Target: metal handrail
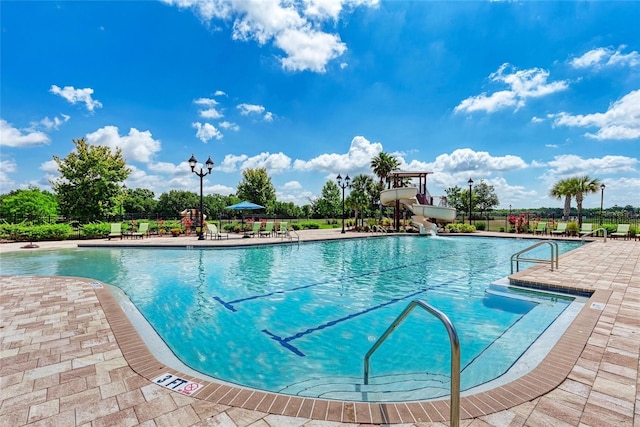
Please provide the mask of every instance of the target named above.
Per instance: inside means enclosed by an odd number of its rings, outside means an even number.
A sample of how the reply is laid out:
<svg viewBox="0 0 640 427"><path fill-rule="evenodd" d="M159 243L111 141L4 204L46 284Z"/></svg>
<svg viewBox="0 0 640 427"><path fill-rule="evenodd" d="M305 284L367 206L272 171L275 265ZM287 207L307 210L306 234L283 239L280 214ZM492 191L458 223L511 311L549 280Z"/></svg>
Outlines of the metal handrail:
<svg viewBox="0 0 640 427"><path fill-rule="evenodd" d="M381 345L386 339L410 313L417 305L435 316L443 323L448 333L451 345L451 383L450 392L451 396L450 409L450 426L455 427L459 427L460 399L460 345L457 332L453 324L445 314L422 300L413 300L408 305L370 349L365 356L364 361L364 385L368 384L369 376L369 360L372 355Z"/></svg>
<svg viewBox="0 0 640 427"><path fill-rule="evenodd" d="M603 234L604 238L604 242L606 242L607 238L607 230L604 228L599 228L583 235L581 238L582 243L584 243L586 237L595 233L602 230L604 232Z"/></svg>
<svg viewBox="0 0 640 427"><path fill-rule="evenodd" d="M545 240L547 241L542 241L513 254L511 257L511 274L515 273L514 272L513 263L514 265L514 257L516 264L516 271L519 271L519 262L522 261L526 262L543 263L550 263L552 272L554 269L554 264L556 269L558 269L559 248L557 242L549 240ZM520 258L520 255L531 250L545 244L549 244L551 248L551 256L550 260L539 259L533 258Z"/></svg>
<svg viewBox="0 0 640 427"><path fill-rule="evenodd" d="M298 234L294 229L291 230L287 230L287 233L282 236L281 241L282 241L286 238L288 238L291 243L293 243L293 238L291 234L292 232L295 233L296 238L298 245L300 241L300 238Z"/></svg>

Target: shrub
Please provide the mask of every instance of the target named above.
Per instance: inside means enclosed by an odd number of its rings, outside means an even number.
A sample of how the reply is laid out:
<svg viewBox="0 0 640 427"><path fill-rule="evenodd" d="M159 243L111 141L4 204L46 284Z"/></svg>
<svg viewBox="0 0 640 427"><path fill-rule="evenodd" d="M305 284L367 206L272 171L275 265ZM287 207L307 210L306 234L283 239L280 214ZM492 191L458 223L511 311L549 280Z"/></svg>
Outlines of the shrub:
<svg viewBox="0 0 640 427"><path fill-rule="evenodd" d="M313 222L303 222L299 225L304 229L318 229L320 228L320 224Z"/></svg>
<svg viewBox="0 0 640 427"><path fill-rule="evenodd" d="M42 241L65 240L69 238L73 232L73 228L68 223L64 223L60 224L48 224L36 225L14 224L0 224L0 237L11 240L20 241Z"/></svg>
<svg viewBox="0 0 640 427"><path fill-rule="evenodd" d="M84 224L81 228L82 235L88 239L102 238L108 236L110 232L110 223L87 223L89 224Z"/></svg>
<svg viewBox="0 0 640 427"><path fill-rule="evenodd" d="M455 223L457 224L451 223L453 224L447 224L445 228L448 232L455 233L472 233L476 231L476 230L475 226L461 223Z"/></svg>
<svg viewBox="0 0 640 427"><path fill-rule="evenodd" d="M486 229L486 223L482 222L477 222L475 225L476 230L483 231Z"/></svg>
<svg viewBox="0 0 640 427"><path fill-rule="evenodd" d="M296 230L300 230L301 226L299 223L294 223L290 224L290 225L292 229L298 231Z"/></svg>
<svg viewBox="0 0 640 427"><path fill-rule="evenodd" d="M577 222L576 221L572 221L568 223L567 224L566 230L568 235L577 235L579 231L579 227Z"/></svg>

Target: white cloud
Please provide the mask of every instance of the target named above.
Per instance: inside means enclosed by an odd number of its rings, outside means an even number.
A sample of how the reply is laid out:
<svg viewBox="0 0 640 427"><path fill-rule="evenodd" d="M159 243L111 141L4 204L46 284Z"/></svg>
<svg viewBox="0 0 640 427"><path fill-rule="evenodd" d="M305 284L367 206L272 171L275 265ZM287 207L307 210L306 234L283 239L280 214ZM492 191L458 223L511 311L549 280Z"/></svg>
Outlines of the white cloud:
<svg viewBox="0 0 640 427"><path fill-rule="evenodd" d="M232 22L232 39L244 41L254 41L261 45L271 42L285 53L280 60L282 68L293 71L303 71L307 70L321 73L325 72L327 64L332 60L342 55L346 50L346 45L340 39L340 35L327 33L321 29L324 23L328 21L336 22L347 6L352 9L359 6L376 7L379 0L309 0L302 2L294 2L283 0L273 1L251 0L230 2L213 0L161 0L166 3L181 8L191 8L204 21L210 25L213 20Z"/></svg>
<svg viewBox="0 0 640 427"><path fill-rule="evenodd" d="M481 171L483 175L489 175L495 172L505 172L528 168L528 165L520 157L511 155L501 156L493 156L488 153L483 151L477 152L467 148L454 150L451 154L442 154L437 156L433 164L435 170L446 171L452 174L459 173L463 173L467 174Z"/></svg>
<svg viewBox="0 0 640 427"><path fill-rule="evenodd" d="M239 131L240 127L236 124L231 122L225 121L219 123L219 126L224 129L227 130L235 131Z"/></svg>
<svg viewBox="0 0 640 427"><path fill-rule="evenodd" d="M223 139L223 134L214 126L208 123L203 124L199 122L195 122L191 126L197 129L196 136L198 138L205 143L214 138L218 140Z"/></svg>
<svg viewBox="0 0 640 427"><path fill-rule="evenodd" d="M17 171L17 163L13 160L0 160L0 187L2 193L7 192L14 187L15 183L14 181L10 179L8 174L13 173Z"/></svg>
<svg viewBox="0 0 640 427"><path fill-rule="evenodd" d="M454 108L454 112L468 112L483 111L490 113L510 107L520 108L526 104L526 100L550 95L567 89L569 84L565 81L548 82L549 71L538 68L534 68L526 70L518 70L506 62L495 72L488 77L492 82L506 84L510 89L497 91L490 94L485 93L467 98Z"/></svg>
<svg viewBox="0 0 640 427"><path fill-rule="evenodd" d="M551 167L548 172L551 181L554 181L558 178L582 175L597 175L612 174L637 173L637 169L640 162L638 159L624 156L618 156L608 155L601 158L593 158L585 159L576 155L563 155L554 157L554 159L546 164Z"/></svg>
<svg viewBox="0 0 640 427"><path fill-rule="evenodd" d="M596 133L586 133L585 136L596 140L612 139L619 140L640 138L640 90L636 90L631 92L610 105L609 109L604 113L596 113L584 115L574 115L564 112L553 115L554 121L554 125L559 126L582 127L590 128L592 127L599 128Z"/></svg>
<svg viewBox="0 0 640 427"><path fill-rule="evenodd" d="M282 186L282 189L287 190L295 190L300 189L302 188L301 184L297 181L289 181Z"/></svg>
<svg viewBox="0 0 640 427"><path fill-rule="evenodd" d="M267 122L273 122L273 113L266 111L265 107L259 105L243 103L236 106L237 109L239 110L241 115L245 116L252 115L261 115L263 120Z"/></svg>
<svg viewBox="0 0 640 427"><path fill-rule="evenodd" d="M264 107L259 105L242 103L242 104L237 105L237 109L240 110L240 113L245 116L251 114L261 114L265 111Z"/></svg>
<svg viewBox="0 0 640 427"><path fill-rule="evenodd" d="M58 169L58 165L56 161L52 159L42 163L39 168L41 170L47 173L53 174L57 174L59 173Z"/></svg>
<svg viewBox="0 0 640 427"><path fill-rule="evenodd" d="M30 130L21 130L13 127L12 124L0 118L0 146L15 147L28 147L45 144L49 144L50 140L49 136L43 132Z"/></svg>
<svg viewBox="0 0 640 427"><path fill-rule="evenodd" d="M214 96L226 96L226 93L224 91L218 90L214 93Z"/></svg>
<svg viewBox="0 0 640 427"><path fill-rule="evenodd" d="M197 105L209 106L213 106L218 105L218 103L215 99L209 98L199 98L193 101Z"/></svg>
<svg viewBox="0 0 640 427"><path fill-rule="evenodd" d="M69 120L70 116L61 113L61 117L55 117L51 119L47 116L39 122L32 124L35 126L39 125L44 127L45 129L49 130L53 129L58 130L61 125Z"/></svg>
<svg viewBox="0 0 640 427"><path fill-rule="evenodd" d="M199 113L200 117L207 119L211 119L215 120L224 117L223 114L218 111L214 108L210 108L205 110L200 110Z"/></svg>
<svg viewBox="0 0 640 427"><path fill-rule="evenodd" d="M640 55L637 51L633 51L627 54L623 54L621 51L627 47L623 45L616 50L609 48L600 47L591 50L578 57L571 60L570 63L574 68L591 68L600 69L605 67L618 66L625 66L634 67L640 65Z"/></svg>
<svg viewBox="0 0 640 427"><path fill-rule="evenodd" d="M251 168L266 168L268 174L277 174L283 172L291 167L291 159L282 152L273 154L266 152L250 157L246 155L226 155L220 165L219 170L227 173L231 173Z"/></svg>
<svg viewBox="0 0 640 427"><path fill-rule="evenodd" d="M80 103L84 103L88 111L93 112L97 108L101 108L102 104L98 101L93 99L92 95L94 91L92 88L76 89L71 86L67 86L62 89L56 85L52 85L50 89L51 93L62 97L72 104Z"/></svg>
<svg viewBox="0 0 640 427"><path fill-rule="evenodd" d="M150 131L140 131L134 128L131 128L128 135L124 136L119 135L118 127L114 126L106 126L92 133L86 135L87 142L94 145L102 145L114 148L118 147L121 148L123 155L127 161L150 162L152 155L161 150L161 145L160 141L153 139L152 135Z"/></svg>
<svg viewBox="0 0 640 427"><path fill-rule="evenodd" d="M349 150L346 154L323 154L317 157L307 161L301 160L295 160L293 167L295 170L308 171L317 171L331 173L348 173L352 175L359 173L371 173L370 164L372 158L382 151L382 144L378 143L372 143L362 136L355 136L351 142Z"/></svg>

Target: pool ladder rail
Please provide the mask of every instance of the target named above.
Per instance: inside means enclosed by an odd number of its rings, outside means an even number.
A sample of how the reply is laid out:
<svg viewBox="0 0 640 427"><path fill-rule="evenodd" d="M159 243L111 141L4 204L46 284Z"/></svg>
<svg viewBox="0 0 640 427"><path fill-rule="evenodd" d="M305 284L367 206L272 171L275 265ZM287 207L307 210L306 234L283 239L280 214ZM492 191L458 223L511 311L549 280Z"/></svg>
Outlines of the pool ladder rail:
<svg viewBox="0 0 640 427"><path fill-rule="evenodd" d="M599 228L597 229L582 235L581 239L582 243L584 243L587 236L595 236L595 233L598 233L599 231L603 231L604 242L606 243L607 239L607 230L604 228Z"/></svg>
<svg viewBox="0 0 640 427"><path fill-rule="evenodd" d="M407 306L382 335L374 344L364 357L364 383L366 386L369 382L369 372L370 358L373 354L396 328L404 321L415 307L420 307L437 317L444 325L448 333L451 345L451 374L450 397L450 427L459 427L460 399L460 345L458 335L454 326L448 317L442 312L424 301L418 299L410 302Z"/></svg>
<svg viewBox="0 0 640 427"><path fill-rule="evenodd" d="M514 262L516 266L515 272L519 272L520 262L545 263L550 264L551 270L558 269L559 249L557 242L550 240L546 240L537 243L511 255L511 274L514 274ZM530 258L523 258L521 255L545 244L550 245L550 259Z"/></svg>

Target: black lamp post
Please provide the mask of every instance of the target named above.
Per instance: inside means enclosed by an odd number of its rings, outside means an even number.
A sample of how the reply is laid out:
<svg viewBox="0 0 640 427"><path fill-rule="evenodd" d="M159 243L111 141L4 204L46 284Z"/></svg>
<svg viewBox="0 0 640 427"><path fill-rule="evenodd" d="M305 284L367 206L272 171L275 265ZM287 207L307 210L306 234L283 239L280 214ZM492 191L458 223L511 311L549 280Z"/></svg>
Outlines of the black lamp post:
<svg viewBox="0 0 640 427"><path fill-rule="evenodd" d="M123 193L123 199L121 203L121 210L120 208L121 214L121 220L124 220L124 213L123 209L124 199L124 194L126 194L127 188L127 186L123 183L122 187Z"/></svg>
<svg viewBox="0 0 640 427"><path fill-rule="evenodd" d="M339 174L336 179L339 187L342 189L342 229L341 233L345 233L345 189L349 187L350 182L350 178L347 173L347 175L343 184L341 175Z"/></svg>
<svg viewBox="0 0 640 427"><path fill-rule="evenodd" d="M469 223L471 226L471 221L472 203L472 189L473 181L471 178L468 180L469 190Z"/></svg>
<svg viewBox="0 0 640 427"><path fill-rule="evenodd" d="M602 226L603 220L603 196L605 187L606 187L604 183L602 183L600 187L601 191L601 195L600 214L600 226Z"/></svg>
<svg viewBox="0 0 640 427"><path fill-rule="evenodd" d="M193 173L195 173L200 179L200 229L199 233L198 240L205 240L203 229L204 218L203 217L203 177L211 173L214 164L209 155L209 157L205 164L208 171L204 172L203 168L200 168L200 172L196 172L195 169L197 162L196 158L192 155L188 162Z"/></svg>

